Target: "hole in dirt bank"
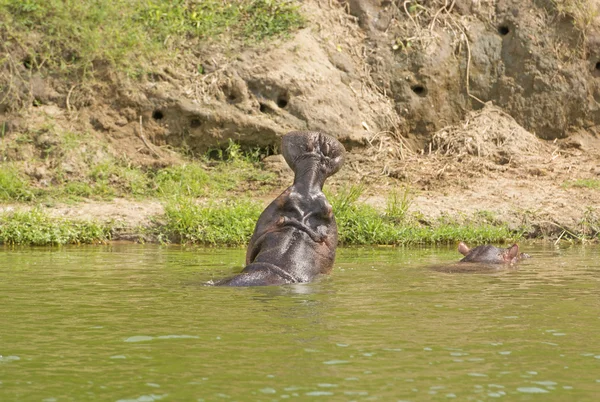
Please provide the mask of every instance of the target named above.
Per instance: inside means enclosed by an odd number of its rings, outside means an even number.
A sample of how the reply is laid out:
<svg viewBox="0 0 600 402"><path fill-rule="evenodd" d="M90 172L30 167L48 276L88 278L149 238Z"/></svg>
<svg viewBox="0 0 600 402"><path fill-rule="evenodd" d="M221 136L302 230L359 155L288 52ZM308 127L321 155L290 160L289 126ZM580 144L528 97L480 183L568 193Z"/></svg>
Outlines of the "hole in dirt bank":
<svg viewBox="0 0 600 402"><path fill-rule="evenodd" d="M278 107L283 109L284 108L288 105L289 101L289 96L286 94L281 94L283 95L279 95L276 102Z"/></svg>
<svg viewBox="0 0 600 402"><path fill-rule="evenodd" d="M26 56L23 61L23 66L28 70L32 69L33 65L33 62L30 56Z"/></svg>
<svg viewBox="0 0 600 402"><path fill-rule="evenodd" d="M501 36L505 36L509 34L510 32L510 28L506 25L500 25L498 28L498 32Z"/></svg>
<svg viewBox="0 0 600 402"><path fill-rule="evenodd" d="M415 86L411 86L411 90L417 95L421 97L423 97L427 95L427 90L425 86L421 85L413 85Z"/></svg>
<svg viewBox="0 0 600 402"><path fill-rule="evenodd" d="M156 120L159 120L163 119L164 115L162 111L160 110L154 110L152 114L152 118Z"/></svg>
<svg viewBox="0 0 600 402"><path fill-rule="evenodd" d="M259 109L261 113L273 113L274 111L268 104L260 102L259 105L260 105Z"/></svg>
<svg viewBox="0 0 600 402"><path fill-rule="evenodd" d="M591 72L592 74L595 78L599 78L600 76L600 61L596 62Z"/></svg>
<svg viewBox="0 0 600 402"><path fill-rule="evenodd" d="M196 128L200 127L202 123L200 119L196 118L194 118L190 120L190 128Z"/></svg>
<svg viewBox="0 0 600 402"><path fill-rule="evenodd" d="M209 149L206 154L209 160L218 161L229 161L241 158L253 163L262 161L266 157L276 154L276 149L274 145L258 146L251 146L241 143L229 143L227 146L223 145L216 148Z"/></svg>

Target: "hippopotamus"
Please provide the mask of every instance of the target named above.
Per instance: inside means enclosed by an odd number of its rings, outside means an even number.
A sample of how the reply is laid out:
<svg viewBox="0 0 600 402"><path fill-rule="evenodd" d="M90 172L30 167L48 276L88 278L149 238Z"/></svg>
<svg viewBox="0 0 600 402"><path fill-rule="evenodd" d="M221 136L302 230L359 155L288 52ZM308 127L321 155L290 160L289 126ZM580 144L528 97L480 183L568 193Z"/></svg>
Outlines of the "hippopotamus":
<svg viewBox="0 0 600 402"><path fill-rule="evenodd" d="M491 245L483 245L470 249L464 242L460 242L458 246L458 251L465 256L457 263L432 267L433 270L446 273L494 273L503 271L507 268L512 268L516 262L522 259L529 258L529 254L519 253L519 246L515 244L505 249L496 247Z"/></svg>
<svg viewBox="0 0 600 402"><path fill-rule="evenodd" d="M465 257L458 262L464 263L469 262L491 264L513 264L522 259L529 258L529 255L523 253L519 253L519 247L516 243L505 249L496 247L491 245L483 245L470 249L464 242L460 242L458 246L458 251L465 256Z"/></svg>
<svg viewBox="0 0 600 402"><path fill-rule="evenodd" d="M309 282L320 274L330 273L334 263L338 239L337 227L331 204L327 200L322 190L326 179L337 172L343 164L346 150L338 140L321 132L305 132L295 131L282 136L282 152L285 160L294 173L294 182L262 212L257 222L246 253L246 267L236 276L220 281L215 285L228 286L259 286Z"/></svg>

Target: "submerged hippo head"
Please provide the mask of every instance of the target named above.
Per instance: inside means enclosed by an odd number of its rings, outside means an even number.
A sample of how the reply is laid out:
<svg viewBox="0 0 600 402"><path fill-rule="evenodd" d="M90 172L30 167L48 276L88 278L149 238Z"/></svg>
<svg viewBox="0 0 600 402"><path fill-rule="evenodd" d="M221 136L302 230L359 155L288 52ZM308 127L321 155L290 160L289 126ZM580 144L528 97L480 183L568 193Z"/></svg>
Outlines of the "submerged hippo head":
<svg viewBox="0 0 600 402"><path fill-rule="evenodd" d="M527 258L530 256L523 253L519 253L519 248L517 244L514 244L510 247L505 249L496 247L491 245L483 245L470 249L465 243L460 242L458 246L458 251L465 256L460 262L472 262L494 264L511 264L516 262L521 259Z"/></svg>

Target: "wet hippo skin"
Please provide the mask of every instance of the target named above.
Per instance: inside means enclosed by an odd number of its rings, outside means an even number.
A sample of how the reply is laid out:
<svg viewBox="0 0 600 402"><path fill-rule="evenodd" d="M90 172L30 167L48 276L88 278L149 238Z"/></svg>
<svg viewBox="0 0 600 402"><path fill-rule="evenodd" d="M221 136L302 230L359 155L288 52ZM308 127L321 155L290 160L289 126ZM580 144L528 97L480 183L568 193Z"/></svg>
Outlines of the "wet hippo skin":
<svg viewBox="0 0 600 402"><path fill-rule="evenodd" d="M465 256L460 262L471 262L491 264L512 264L522 259L530 257L528 255L523 253L519 253L519 246L515 244L508 248L500 248L490 245L483 245L470 249L465 243L460 242L458 246L458 251Z"/></svg>
<svg viewBox="0 0 600 402"><path fill-rule="evenodd" d="M334 138L319 132L291 132L282 137L282 152L286 161L294 172L294 183L279 196L263 211L258 220L246 254L246 267L236 276L220 281L215 285L228 286L261 286L308 282L314 279L316 275L329 273L333 267L338 239L337 228L332 208L322 191L325 180L339 170L344 162L345 152L343 145Z"/></svg>
<svg viewBox="0 0 600 402"><path fill-rule="evenodd" d="M458 251L466 257L456 263L432 267L434 271L449 273L493 273L503 271L509 271L517 269L515 263L522 259L529 258L529 254L519 253L519 246L515 244L507 248L500 248L490 245L483 245L470 249L465 243L460 242L458 246Z"/></svg>

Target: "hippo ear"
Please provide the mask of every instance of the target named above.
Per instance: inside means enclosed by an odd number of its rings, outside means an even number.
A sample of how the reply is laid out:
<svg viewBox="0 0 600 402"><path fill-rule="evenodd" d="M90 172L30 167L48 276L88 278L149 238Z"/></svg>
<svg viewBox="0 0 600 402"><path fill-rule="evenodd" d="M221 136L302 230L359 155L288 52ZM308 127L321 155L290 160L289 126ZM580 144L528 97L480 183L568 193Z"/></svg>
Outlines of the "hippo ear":
<svg viewBox="0 0 600 402"><path fill-rule="evenodd" d="M466 256L470 251L469 247L463 242L460 242L458 246L458 250L462 255Z"/></svg>
<svg viewBox="0 0 600 402"><path fill-rule="evenodd" d="M518 256L519 252L519 248L517 244L513 244L510 248L506 249L505 253L504 254L504 259L507 261L511 261Z"/></svg>

